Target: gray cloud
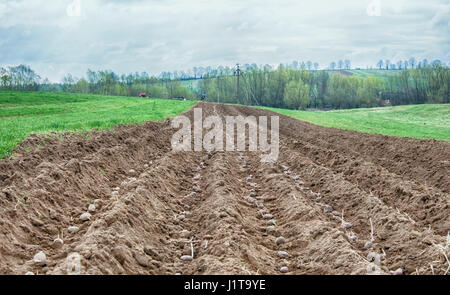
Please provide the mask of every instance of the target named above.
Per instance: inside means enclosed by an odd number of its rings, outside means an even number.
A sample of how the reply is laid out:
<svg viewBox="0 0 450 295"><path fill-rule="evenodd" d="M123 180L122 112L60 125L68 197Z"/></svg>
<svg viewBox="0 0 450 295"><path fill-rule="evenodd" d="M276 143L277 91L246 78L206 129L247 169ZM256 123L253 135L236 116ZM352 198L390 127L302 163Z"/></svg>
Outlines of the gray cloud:
<svg viewBox="0 0 450 295"><path fill-rule="evenodd" d="M434 59L438 58L446 62L450 61L450 42L449 33L450 5L444 0L425 1L414 0L410 1L402 0L393 1L381 0L381 16L371 17L366 14L367 5L373 0L327 1L323 0L307 1L290 0L280 1L259 0L189 1L175 0L153 1L135 0L131 1L109 0L22 0L10 1L0 0L0 65L8 65L22 63L29 64L41 74L57 82L65 73L70 72L77 76L84 75L87 69L109 69L120 72L146 71L153 74L168 70L185 70L195 66L232 65L236 63L276 64L296 60L314 60L326 67L330 61L347 58L351 59L354 66L374 65L378 59L406 59L410 57ZM80 1L80 17L68 17L67 6L74 1Z"/></svg>

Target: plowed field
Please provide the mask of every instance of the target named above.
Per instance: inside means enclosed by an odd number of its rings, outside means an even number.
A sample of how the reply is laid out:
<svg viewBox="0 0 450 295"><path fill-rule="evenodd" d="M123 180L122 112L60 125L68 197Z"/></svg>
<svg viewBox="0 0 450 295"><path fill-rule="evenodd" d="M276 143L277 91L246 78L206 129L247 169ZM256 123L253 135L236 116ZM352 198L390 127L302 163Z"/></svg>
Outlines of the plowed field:
<svg viewBox="0 0 450 295"><path fill-rule="evenodd" d="M379 273L389 274L400 268L404 274L444 274L448 269L450 218L450 142L409 139L367 134L321 127L263 110L236 106L200 103L204 115L236 116L280 116L280 153L277 163L261 163L258 152L173 152L170 143L174 132L169 121L122 126L110 131L96 131L83 134L59 133L52 136L32 135L16 149L12 160L0 160L0 274L63 274L70 273L67 257L72 253L79 253L82 274L370 274L374 256L381 255ZM32 262L34 255L41 251L47 255L45 263ZM89 209L91 217L83 222L79 217ZM192 116L192 108L185 115Z"/></svg>

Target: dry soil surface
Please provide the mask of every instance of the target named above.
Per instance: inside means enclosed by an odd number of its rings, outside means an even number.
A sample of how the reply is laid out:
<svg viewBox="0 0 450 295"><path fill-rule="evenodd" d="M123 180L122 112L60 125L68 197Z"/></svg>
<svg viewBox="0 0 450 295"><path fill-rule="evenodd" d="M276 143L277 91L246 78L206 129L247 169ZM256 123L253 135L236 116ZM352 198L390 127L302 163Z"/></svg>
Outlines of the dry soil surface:
<svg viewBox="0 0 450 295"><path fill-rule="evenodd" d="M12 160L0 160L0 274L56 274L79 273L72 260L80 260L80 274L358 274L376 273L389 274L401 268L404 274L444 274L449 269L450 241L450 212L448 195L450 191L450 143L430 140L418 140L366 134L320 127L263 110L234 106L200 103L204 115L280 116L280 154L277 163L260 163L260 152L173 152L170 143L175 130L170 127L170 120L118 127L111 131L96 131L84 134L61 133L48 135L32 135L18 147ZM45 263L38 263L32 258L41 251L46 255ZM185 115L192 116L192 108Z"/></svg>

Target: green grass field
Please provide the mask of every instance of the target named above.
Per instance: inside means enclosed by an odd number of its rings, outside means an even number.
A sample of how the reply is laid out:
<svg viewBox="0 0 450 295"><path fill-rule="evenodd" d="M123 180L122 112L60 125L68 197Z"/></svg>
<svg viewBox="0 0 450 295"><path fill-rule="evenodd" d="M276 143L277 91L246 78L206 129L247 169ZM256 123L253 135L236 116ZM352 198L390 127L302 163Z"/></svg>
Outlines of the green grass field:
<svg viewBox="0 0 450 295"><path fill-rule="evenodd" d="M417 138L422 139L433 139L450 141L450 104L439 105L435 104L427 104L423 105L414 105L364 109L357 109L321 112L289 110L272 108L264 108L298 119L322 126L375 134L381 134L393 136Z"/></svg>
<svg viewBox="0 0 450 295"><path fill-rule="evenodd" d="M381 69L383 70L375 69L362 69L358 70L354 69L355 70L349 70L349 72L351 72L357 76L364 78L369 77L367 76L372 76L380 78L387 78L388 76L397 75L401 72L400 71L394 70L387 70Z"/></svg>
<svg viewBox="0 0 450 295"><path fill-rule="evenodd" d="M32 92L8 92L0 91L0 158L8 156L14 147L32 133L46 133L56 131L66 131L83 132L93 129L108 129L112 126L137 122L138 123L151 120L158 121L169 117L173 117L194 105L197 101L182 101L159 99L148 99L94 95ZM434 139L450 141L450 105L428 105L417 105L364 109L358 109L322 112L303 111L269 108L264 108L318 125L355 131L405 137Z"/></svg>
<svg viewBox="0 0 450 295"><path fill-rule="evenodd" d="M32 92L8 92L0 91L0 158L7 156L16 145L32 133L46 133L54 131L67 131L82 132L93 129L107 129L115 125L137 122L143 122L151 120L157 121L174 116L188 109L196 103L196 101L182 101L159 99L149 99L93 95Z"/></svg>

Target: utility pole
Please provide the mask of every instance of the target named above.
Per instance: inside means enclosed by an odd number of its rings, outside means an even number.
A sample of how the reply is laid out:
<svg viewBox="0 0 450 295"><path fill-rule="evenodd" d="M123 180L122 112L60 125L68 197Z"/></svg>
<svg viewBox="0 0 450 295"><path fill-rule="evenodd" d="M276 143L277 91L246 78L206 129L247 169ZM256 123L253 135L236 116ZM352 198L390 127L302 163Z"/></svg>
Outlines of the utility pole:
<svg viewBox="0 0 450 295"><path fill-rule="evenodd" d="M238 105L240 102L240 76L241 72L240 68L240 64L238 64L240 63L236 64L236 68L237 66L235 73L237 77L237 94L236 98Z"/></svg>

